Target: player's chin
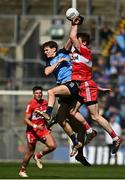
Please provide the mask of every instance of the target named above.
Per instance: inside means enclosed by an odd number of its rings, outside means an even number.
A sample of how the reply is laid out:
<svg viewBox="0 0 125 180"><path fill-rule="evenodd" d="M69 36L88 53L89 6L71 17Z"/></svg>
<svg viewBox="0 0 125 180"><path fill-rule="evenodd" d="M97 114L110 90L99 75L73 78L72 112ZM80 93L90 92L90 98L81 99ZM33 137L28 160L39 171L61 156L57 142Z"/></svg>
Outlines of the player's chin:
<svg viewBox="0 0 125 180"><path fill-rule="evenodd" d="M41 101L41 97L40 97L35 98L39 101L40 99Z"/></svg>
<svg viewBox="0 0 125 180"><path fill-rule="evenodd" d="M47 59L48 58L51 58L52 56L48 54L46 54Z"/></svg>

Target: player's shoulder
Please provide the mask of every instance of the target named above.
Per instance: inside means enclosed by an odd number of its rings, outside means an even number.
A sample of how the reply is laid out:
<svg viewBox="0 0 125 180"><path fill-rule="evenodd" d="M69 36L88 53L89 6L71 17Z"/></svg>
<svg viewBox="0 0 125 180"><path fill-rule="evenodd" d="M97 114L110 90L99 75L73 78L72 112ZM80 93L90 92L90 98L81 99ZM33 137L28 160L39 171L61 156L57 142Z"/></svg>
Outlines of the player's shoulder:
<svg viewBox="0 0 125 180"><path fill-rule="evenodd" d="M90 51L90 49L86 46L83 44L81 44L80 48L83 49L87 50L85 51Z"/></svg>
<svg viewBox="0 0 125 180"><path fill-rule="evenodd" d="M80 47L80 53L88 57L91 57L89 59L93 58L92 57L92 52L90 48L82 44Z"/></svg>
<svg viewBox="0 0 125 180"><path fill-rule="evenodd" d="M36 104L36 100L34 99L33 99L29 100L30 101L26 104L28 105L31 105L32 106Z"/></svg>
<svg viewBox="0 0 125 180"><path fill-rule="evenodd" d="M61 48L57 53L58 55L62 55L60 54L64 55L63 54L68 55L69 55L70 51L65 49L65 47Z"/></svg>

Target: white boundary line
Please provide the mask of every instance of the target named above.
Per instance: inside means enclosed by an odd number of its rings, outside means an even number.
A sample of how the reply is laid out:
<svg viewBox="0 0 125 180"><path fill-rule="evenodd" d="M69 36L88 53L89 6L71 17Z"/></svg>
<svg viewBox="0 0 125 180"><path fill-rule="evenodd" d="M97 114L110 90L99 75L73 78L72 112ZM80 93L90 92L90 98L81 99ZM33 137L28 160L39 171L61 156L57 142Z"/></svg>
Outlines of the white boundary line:
<svg viewBox="0 0 125 180"><path fill-rule="evenodd" d="M31 95L34 93L30 90L0 90L0 95ZM47 91L43 91L43 95L47 95Z"/></svg>

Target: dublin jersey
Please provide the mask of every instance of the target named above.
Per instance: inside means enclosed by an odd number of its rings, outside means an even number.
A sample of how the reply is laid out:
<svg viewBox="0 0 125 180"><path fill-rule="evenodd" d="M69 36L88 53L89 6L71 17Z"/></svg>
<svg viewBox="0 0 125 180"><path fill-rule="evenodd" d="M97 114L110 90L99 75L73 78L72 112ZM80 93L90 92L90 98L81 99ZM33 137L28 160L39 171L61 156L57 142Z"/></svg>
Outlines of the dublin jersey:
<svg viewBox="0 0 125 180"><path fill-rule="evenodd" d="M82 45L81 45L80 49L80 53L75 51L75 52L72 53L72 58L71 56L72 62L72 80L87 81L92 79L92 55L90 49L89 50L86 46Z"/></svg>
<svg viewBox="0 0 125 180"><path fill-rule="evenodd" d="M68 62L66 61L61 62L55 69L54 72L54 74L56 78L56 83L58 84L62 84L68 81L71 81L72 68L72 64L71 59L69 55L69 52L67 51L63 48L64 49L61 49L58 51L56 56L47 63L47 66L51 66L56 63L59 59L60 58L64 58L68 60Z"/></svg>

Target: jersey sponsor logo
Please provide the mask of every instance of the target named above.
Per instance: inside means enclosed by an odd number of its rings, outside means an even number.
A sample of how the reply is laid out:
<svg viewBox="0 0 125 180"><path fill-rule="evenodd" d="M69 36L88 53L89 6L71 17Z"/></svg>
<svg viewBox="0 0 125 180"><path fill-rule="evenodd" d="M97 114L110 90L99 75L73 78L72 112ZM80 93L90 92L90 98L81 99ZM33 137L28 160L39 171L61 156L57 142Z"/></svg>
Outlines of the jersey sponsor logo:
<svg viewBox="0 0 125 180"><path fill-rule="evenodd" d="M88 67L92 67L92 61L91 61L88 59L84 57L79 54L75 53L74 52L71 56L71 58L73 62L82 63L88 66Z"/></svg>
<svg viewBox="0 0 125 180"><path fill-rule="evenodd" d="M32 120L34 120L32 121L37 120L45 118L43 117L38 114L34 112L32 115Z"/></svg>
<svg viewBox="0 0 125 180"><path fill-rule="evenodd" d="M76 85L74 84L76 83L72 82L68 85L72 88Z"/></svg>

